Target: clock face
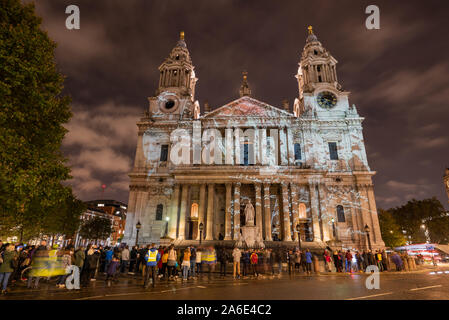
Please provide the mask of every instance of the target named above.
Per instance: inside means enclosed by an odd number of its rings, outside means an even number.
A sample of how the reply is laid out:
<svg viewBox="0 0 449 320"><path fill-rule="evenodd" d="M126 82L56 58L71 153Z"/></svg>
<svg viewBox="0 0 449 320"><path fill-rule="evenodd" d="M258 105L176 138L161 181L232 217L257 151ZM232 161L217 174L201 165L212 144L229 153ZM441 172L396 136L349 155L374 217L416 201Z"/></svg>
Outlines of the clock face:
<svg viewBox="0 0 449 320"><path fill-rule="evenodd" d="M170 92L162 92L158 98L159 109L163 112L166 113L171 113L175 112L178 108L179 104L179 100L175 94Z"/></svg>
<svg viewBox="0 0 449 320"><path fill-rule="evenodd" d="M327 91L323 91L318 94L317 99L319 106L325 109L330 109L334 107L337 103L337 99L336 95L332 93Z"/></svg>

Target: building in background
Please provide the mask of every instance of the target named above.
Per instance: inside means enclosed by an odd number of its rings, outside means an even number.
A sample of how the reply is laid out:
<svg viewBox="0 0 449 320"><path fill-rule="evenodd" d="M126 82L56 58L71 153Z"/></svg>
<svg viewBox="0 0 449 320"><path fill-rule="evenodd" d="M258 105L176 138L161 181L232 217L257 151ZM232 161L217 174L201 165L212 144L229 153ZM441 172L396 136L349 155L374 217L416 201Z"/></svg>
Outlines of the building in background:
<svg viewBox="0 0 449 320"><path fill-rule="evenodd" d="M87 209L82 215L81 218L84 221L88 220L96 216L108 219L111 221L112 228L113 230L109 238L105 240L99 240L98 243L104 245L115 245L119 243L123 237L125 228L126 220L127 208L127 204L114 200L92 200L90 201L86 201ZM86 239L79 239L79 235L77 235L76 240L77 245L86 245Z"/></svg>

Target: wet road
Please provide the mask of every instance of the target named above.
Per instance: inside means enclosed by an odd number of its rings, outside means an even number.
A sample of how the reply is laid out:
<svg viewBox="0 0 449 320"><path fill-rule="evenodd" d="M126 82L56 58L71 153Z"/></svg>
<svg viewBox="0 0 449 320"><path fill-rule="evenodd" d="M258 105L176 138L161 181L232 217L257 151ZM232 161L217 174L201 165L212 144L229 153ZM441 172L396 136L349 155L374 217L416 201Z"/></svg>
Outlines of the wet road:
<svg viewBox="0 0 449 320"><path fill-rule="evenodd" d="M285 274L279 277L260 279L248 279L234 280L230 277L223 279L216 275L210 282L206 279L196 280L190 280L184 283L179 280L175 282L157 281L155 288L143 289L141 279L135 276L124 276L120 278L119 282L108 288L104 280L99 279L91 283L90 287L77 292L56 288L53 282L47 283L43 281L39 290L28 290L23 283L16 284L6 296L1 296L0 300L18 299L59 300L183 300L218 300L262 299L287 300L330 299L344 300L397 299L403 300L426 299L432 300L437 299L449 300L449 269L440 269L432 275L430 270L414 273L380 273L380 289L367 289L365 285L366 274L329 274L306 276L301 274L293 276Z"/></svg>

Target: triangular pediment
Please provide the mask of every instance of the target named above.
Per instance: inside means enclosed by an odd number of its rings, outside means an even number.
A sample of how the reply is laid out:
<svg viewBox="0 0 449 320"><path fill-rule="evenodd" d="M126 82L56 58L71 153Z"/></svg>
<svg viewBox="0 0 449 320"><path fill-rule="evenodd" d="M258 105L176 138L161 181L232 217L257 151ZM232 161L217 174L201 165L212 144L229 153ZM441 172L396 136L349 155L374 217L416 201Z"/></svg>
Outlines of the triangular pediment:
<svg viewBox="0 0 449 320"><path fill-rule="evenodd" d="M216 118L239 117L271 118L284 117L293 117L293 114L290 113L255 99L248 96L244 96L212 111L205 115L204 118Z"/></svg>

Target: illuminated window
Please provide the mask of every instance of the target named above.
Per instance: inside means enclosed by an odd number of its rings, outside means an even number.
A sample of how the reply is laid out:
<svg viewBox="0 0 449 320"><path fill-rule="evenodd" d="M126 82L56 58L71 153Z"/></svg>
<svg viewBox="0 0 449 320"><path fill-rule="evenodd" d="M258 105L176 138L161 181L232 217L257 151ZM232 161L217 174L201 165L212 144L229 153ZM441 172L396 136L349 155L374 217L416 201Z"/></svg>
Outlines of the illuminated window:
<svg viewBox="0 0 449 320"><path fill-rule="evenodd" d="M300 203L298 209L299 218L302 219L303 219L307 218L306 207L304 203Z"/></svg>
<svg viewBox="0 0 449 320"><path fill-rule="evenodd" d="M198 205L197 203L193 203L191 206L191 211L190 216L193 217L198 217Z"/></svg>
<svg viewBox="0 0 449 320"><path fill-rule="evenodd" d="M338 205L336 209L337 211L337 216L338 222L345 222L345 217L344 210L343 206L339 205Z"/></svg>
<svg viewBox="0 0 449 320"><path fill-rule="evenodd" d="M104 207L104 204L98 203L100 204L97 204L98 207Z"/></svg>

